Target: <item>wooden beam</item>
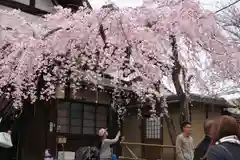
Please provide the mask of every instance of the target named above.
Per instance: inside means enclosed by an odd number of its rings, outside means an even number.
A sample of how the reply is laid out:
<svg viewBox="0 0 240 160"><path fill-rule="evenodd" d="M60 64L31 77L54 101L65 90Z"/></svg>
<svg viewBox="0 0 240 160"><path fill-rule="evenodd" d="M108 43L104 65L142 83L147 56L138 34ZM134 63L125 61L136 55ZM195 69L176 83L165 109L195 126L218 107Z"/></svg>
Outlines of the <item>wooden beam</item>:
<svg viewBox="0 0 240 160"><path fill-rule="evenodd" d="M138 159L130 157L119 156L119 159L128 160L148 160L146 159L142 159L136 158Z"/></svg>
<svg viewBox="0 0 240 160"><path fill-rule="evenodd" d="M170 145L165 145L153 144L143 143L131 142L127 142L123 141L119 143L122 144L127 145L131 145L146 146L153 147L168 148L176 148L176 146Z"/></svg>
<svg viewBox="0 0 240 160"><path fill-rule="evenodd" d="M33 7L35 7L36 1L37 0L29 0L29 5Z"/></svg>
<svg viewBox="0 0 240 160"><path fill-rule="evenodd" d="M1 5L11 8L15 9L19 9L24 12L27 13L38 16L41 16L45 14L48 14L49 12L36 8L32 6L20 3L15 1L9 0L0 0L0 5Z"/></svg>
<svg viewBox="0 0 240 160"><path fill-rule="evenodd" d="M205 118L208 119L209 117L209 105L208 104L204 104L205 106Z"/></svg>

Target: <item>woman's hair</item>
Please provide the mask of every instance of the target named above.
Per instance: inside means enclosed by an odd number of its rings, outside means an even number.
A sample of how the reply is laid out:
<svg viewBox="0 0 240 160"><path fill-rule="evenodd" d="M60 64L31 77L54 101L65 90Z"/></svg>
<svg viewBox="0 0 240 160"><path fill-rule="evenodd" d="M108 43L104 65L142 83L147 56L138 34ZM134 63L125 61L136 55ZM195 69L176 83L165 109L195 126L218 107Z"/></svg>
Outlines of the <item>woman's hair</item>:
<svg viewBox="0 0 240 160"><path fill-rule="evenodd" d="M204 126L204 131L205 135L209 135L210 133L213 122L213 120L207 119L206 121L205 119Z"/></svg>
<svg viewBox="0 0 240 160"><path fill-rule="evenodd" d="M221 116L217 118L213 121L211 128L211 132L210 133L212 141L211 144L213 145L222 138L227 136L234 135L238 137L239 140L240 138L240 132L238 123L236 119L232 117L228 116Z"/></svg>

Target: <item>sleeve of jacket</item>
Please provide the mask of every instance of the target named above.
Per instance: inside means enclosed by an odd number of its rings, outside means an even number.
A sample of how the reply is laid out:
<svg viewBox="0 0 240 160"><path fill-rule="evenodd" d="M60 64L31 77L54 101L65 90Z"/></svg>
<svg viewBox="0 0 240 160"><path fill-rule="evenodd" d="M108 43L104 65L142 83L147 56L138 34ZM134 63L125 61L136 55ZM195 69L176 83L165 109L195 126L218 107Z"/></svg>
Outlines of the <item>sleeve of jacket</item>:
<svg viewBox="0 0 240 160"><path fill-rule="evenodd" d="M4 117L6 118L3 118L0 124L0 132L6 132L11 129L11 125L12 123L10 118L8 117Z"/></svg>
<svg viewBox="0 0 240 160"><path fill-rule="evenodd" d="M200 160L200 158L202 158L204 156L201 150L200 146L197 146L197 147L194 152L194 160Z"/></svg>
<svg viewBox="0 0 240 160"><path fill-rule="evenodd" d="M114 139L106 139L102 142L106 143L110 144L110 145L115 143L119 140L120 136L120 132L119 131Z"/></svg>
<svg viewBox="0 0 240 160"><path fill-rule="evenodd" d="M224 160L224 158L218 151L215 147L212 147L211 149L210 147L207 153L207 160Z"/></svg>
<svg viewBox="0 0 240 160"><path fill-rule="evenodd" d="M181 136L177 136L176 141L176 150L177 160L184 160L184 157L182 151L182 140Z"/></svg>

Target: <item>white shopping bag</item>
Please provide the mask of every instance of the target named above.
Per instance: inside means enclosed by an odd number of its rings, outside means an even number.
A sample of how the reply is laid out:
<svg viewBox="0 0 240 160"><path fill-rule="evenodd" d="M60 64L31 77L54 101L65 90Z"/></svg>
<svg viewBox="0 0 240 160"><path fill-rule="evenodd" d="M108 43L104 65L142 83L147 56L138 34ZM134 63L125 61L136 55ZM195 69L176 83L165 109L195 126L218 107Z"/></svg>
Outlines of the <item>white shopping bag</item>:
<svg viewBox="0 0 240 160"><path fill-rule="evenodd" d="M12 140L11 139L11 135L5 132L0 132L0 147L6 148L10 148L13 147Z"/></svg>
<svg viewBox="0 0 240 160"><path fill-rule="evenodd" d="M49 149L46 149L45 152L45 156L44 160L54 160L50 153L49 154Z"/></svg>

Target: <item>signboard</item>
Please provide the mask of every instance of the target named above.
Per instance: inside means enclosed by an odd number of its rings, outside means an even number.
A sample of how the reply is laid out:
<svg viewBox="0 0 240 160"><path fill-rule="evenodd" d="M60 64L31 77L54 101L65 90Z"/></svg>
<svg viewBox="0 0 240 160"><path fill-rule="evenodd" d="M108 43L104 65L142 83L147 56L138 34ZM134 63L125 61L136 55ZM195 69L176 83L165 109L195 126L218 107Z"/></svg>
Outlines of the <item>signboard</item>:
<svg viewBox="0 0 240 160"><path fill-rule="evenodd" d="M60 144L66 144L67 142L67 138L65 137L58 137L57 139L57 143Z"/></svg>

